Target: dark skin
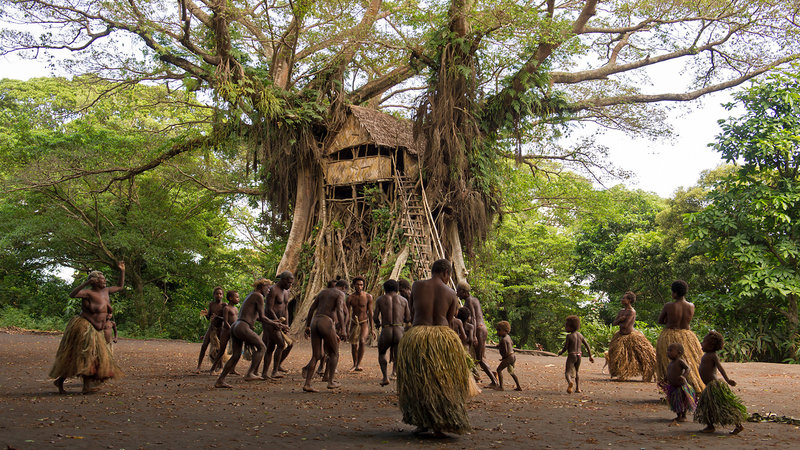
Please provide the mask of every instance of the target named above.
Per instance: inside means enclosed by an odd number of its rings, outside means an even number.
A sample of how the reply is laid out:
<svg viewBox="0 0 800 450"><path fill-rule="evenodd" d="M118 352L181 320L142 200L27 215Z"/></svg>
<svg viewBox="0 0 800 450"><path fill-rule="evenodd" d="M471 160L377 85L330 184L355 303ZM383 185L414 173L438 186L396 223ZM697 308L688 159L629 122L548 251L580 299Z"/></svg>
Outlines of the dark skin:
<svg viewBox="0 0 800 450"><path fill-rule="evenodd" d="M305 330L305 336L311 338L312 356L309 362L302 370L302 374L305 379L303 390L307 392L319 392L312 387L311 382L317 362L322 359L323 355L327 356L327 367L325 377L328 383L327 388L332 390L341 387L335 380L335 375L339 357L339 341L345 337L344 324L346 320L344 312L345 293L342 288L326 288L316 295L309 310L306 320L307 326Z"/></svg>
<svg viewBox="0 0 800 450"><path fill-rule="evenodd" d="M500 338L499 349L501 361L496 370L499 383L499 390L504 390L503 385L503 378L502 371L515 364L516 358L513 348L513 341L506 331L498 329L497 332ZM509 373L515 382L516 386L515 391L522 391L518 378L515 373Z"/></svg>
<svg viewBox="0 0 800 450"><path fill-rule="evenodd" d="M220 328L222 324L220 319L223 307L222 299L224 298L224 291L218 287L213 293L213 299L209 304L207 309L203 311L204 315L209 321L209 325L203 339L197 365L196 372L199 373L201 369L202 361L205 356L212 334L220 335Z"/></svg>
<svg viewBox="0 0 800 450"><path fill-rule="evenodd" d="M574 388L574 392L578 393L582 392L579 387L579 371L581 360L581 352L582 346L585 347L591 363L595 363L594 362L589 345L583 335L576 330L568 330L569 334L566 337L564 345L558 355L562 355L566 350L568 353L565 371L565 377L568 383L567 393L572 393Z"/></svg>
<svg viewBox="0 0 800 450"><path fill-rule="evenodd" d="M258 369L265 352L266 348L262 340L253 329L255 321L261 322L264 327L274 327L288 331L288 327L267 317L264 312L264 297L269 289L269 285L263 285L249 294L242 305L238 318L231 327L232 357L228 360L215 384L215 388L233 388L225 382L225 378L235 367L241 357L242 349L245 343L253 346L257 349L253 356L251 364L244 377L245 381L265 380L265 378L257 376Z"/></svg>
<svg viewBox="0 0 800 450"><path fill-rule="evenodd" d="M372 321L373 311L373 297L364 291L364 281L359 279L353 282L354 292L347 299L347 306L350 313L351 320L348 324L348 337L350 334L350 327L354 326L353 321L357 321L361 324L360 333L355 342L351 342L351 352L353 361L353 365L349 371L362 371L361 363L365 352L367 336L373 333L373 325Z"/></svg>
<svg viewBox="0 0 800 450"><path fill-rule="evenodd" d="M430 279L426 280L415 281L412 286L412 290L409 300L409 307L413 315L412 327L420 325L439 326L449 326L460 305L455 292L449 286L451 272L449 270L439 273L434 273ZM446 436L441 430L433 429L434 434L438 437ZM427 431L427 428L419 426L414 433L421 433Z"/></svg>
<svg viewBox="0 0 800 450"><path fill-rule="evenodd" d="M629 298L623 297L621 300L623 307L618 313L617 318L613 321L613 325L618 325L620 333L623 335L627 335L633 333L636 316L636 311L632 306Z"/></svg>
<svg viewBox="0 0 800 450"><path fill-rule="evenodd" d="M691 329L690 324L694 314L695 306L686 300L684 296L680 296L673 291L672 297L674 301L664 305L658 319L658 324L664 324L667 329L683 329L687 330Z"/></svg>
<svg viewBox="0 0 800 450"><path fill-rule="evenodd" d="M717 354L717 350L712 346L711 341L708 336L700 343L704 353L702 357L698 368L702 381L707 385L711 382L718 379L717 372L722 375L723 379L731 386L736 386L736 382L728 377L723 367ZM735 435L742 431L744 426L740 423L735 425L735 428L729 433ZM705 433L712 433L716 430L712 423L701 431Z"/></svg>
<svg viewBox="0 0 800 450"><path fill-rule="evenodd" d="M283 335L280 329L269 327L265 327L263 335L263 341L266 347L266 352L264 356L264 364L262 372L262 377L267 378L280 378L284 377L278 372L286 372L281 366L282 361L287 357L292 348L291 346L287 346ZM294 281L293 275L287 272L281 277L277 283L273 285L266 296L265 314L272 320L284 323L288 323L288 306L291 287ZM267 375L271 363L274 358L273 371L269 377Z"/></svg>
<svg viewBox="0 0 800 450"><path fill-rule="evenodd" d="M215 359L209 372L210 373L214 373L222 367L222 360L225 353L225 350L231 335L231 327L236 320L238 315L238 311L237 306L240 298L238 292L232 294L227 303L224 307L221 314L223 325L220 332L220 350Z"/></svg>
<svg viewBox="0 0 800 450"><path fill-rule="evenodd" d="M455 331L461 341L463 345L469 345L470 343L469 335L468 335L463 323L460 319L456 317L453 320L451 324L451 328Z"/></svg>
<svg viewBox="0 0 800 450"><path fill-rule="evenodd" d="M484 360L485 356L486 342L488 331L483 318L482 308L478 299L470 295L469 291L460 286L457 291L458 297L464 302L464 306L469 308L473 326L469 338L478 364L490 380L489 388L498 388L497 380Z"/></svg>
<svg viewBox="0 0 800 450"><path fill-rule="evenodd" d="M109 305L109 310L106 322L103 330L105 339L107 344L109 344L113 341L115 344L117 341L117 330L116 323L112 319L111 307Z"/></svg>
<svg viewBox="0 0 800 450"><path fill-rule="evenodd" d="M104 331L108 317L112 312L109 295L121 291L124 287L125 263L121 261L116 265L120 270L120 277L117 286L107 287L105 277L101 275L94 278L88 279L83 283L73 289L68 295L72 298L81 298L81 311L80 316L90 322L95 329L99 331ZM99 388L92 386L88 378L84 376L82 393L88 393L96 391ZM60 394L65 394L66 392L63 387L65 378L61 377L54 381L54 385L58 388ZM91 289L83 289L90 285Z"/></svg>
<svg viewBox="0 0 800 450"><path fill-rule="evenodd" d="M668 366L665 381L674 387L681 387L687 383L686 377L688 376L689 371L689 367L685 361L681 358L682 355L677 347L670 345L667 350L667 356L671 361ZM670 425L677 425L677 422L683 422L687 421L686 414L682 413L676 416Z"/></svg>
<svg viewBox="0 0 800 450"><path fill-rule="evenodd" d="M396 292L387 292L376 300L376 306L373 319L377 327L381 327L381 331L378 341L378 358L383 377L379 385L384 386L389 385L389 379L387 371L388 365L387 350L391 349L395 352L404 332L404 324L411 321L411 313L406 299L402 297Z"/></svg>

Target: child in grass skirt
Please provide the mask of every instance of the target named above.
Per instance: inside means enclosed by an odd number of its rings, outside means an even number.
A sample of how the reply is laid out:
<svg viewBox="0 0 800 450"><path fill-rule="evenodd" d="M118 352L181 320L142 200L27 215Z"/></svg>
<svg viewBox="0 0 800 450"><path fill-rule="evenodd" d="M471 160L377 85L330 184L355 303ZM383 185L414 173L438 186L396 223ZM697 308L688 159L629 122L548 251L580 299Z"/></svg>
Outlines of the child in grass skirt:
<svg viewBox="0 0 800 450"><path fill-rule="evenodd" d="M651 382L654 376L656 360L656 353L654 348L647 338L639 331L633 328L636 318L636 312L632 305L636 299L636 295L630 290L623 295L621 301L623 307L612 324L619 326L619 330L613 337L610 343L606 360L611 377L621 380L641 375L644 382Z"/></svg>
<svg viewBox="0 0 800 450"><path fill-rule="evenodd" d="M743 423L747 418L746 408L738 398L727 385L736 386L736 382L730 379L721 365L717 352L724 346L724 340L721 334L715 331L710 331L705 337L701 344L704 354L700 361L699 370L700 375L706 386L705 390L701 393L694 416L694 421L707 425L701 432L710 433L715 431L714 424L725 425L734 425L735 427L729 434L737 434L743 430ZM717 376L717 370L721 374L725 381L720 380Z"/></svg>
<svg viewBox="0 0 800 450"><path fill-rule="evenodd" d="M668 346L666 354L671 361L667 368L665 379L659 382L659 386L665 394L671 410L677 414L669 426L676 426L679 422L683 422L687 421L686 415L690 411L694 411L696 406L696 396L693 387L687 382L686 377L690 369L686 362L682 358L684 349L682 345L678 343L673 343Z"/></svg>

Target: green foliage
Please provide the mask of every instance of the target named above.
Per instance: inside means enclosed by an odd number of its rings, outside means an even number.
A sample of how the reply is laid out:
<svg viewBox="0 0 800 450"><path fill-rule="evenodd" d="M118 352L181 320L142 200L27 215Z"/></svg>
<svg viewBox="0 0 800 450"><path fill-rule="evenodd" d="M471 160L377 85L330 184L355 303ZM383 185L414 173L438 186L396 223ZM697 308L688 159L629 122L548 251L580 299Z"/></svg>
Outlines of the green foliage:
<svg viewBox="0 0 800 450"><path fill-rule="evenodd" d="M797 243L800 231L800 77L795 74L775 75L735 95L736 101L746 109L742 116L721 121L722 132L714 146L727 161L740 163L735 172L719 180L708 196L709 207L688 217L695 248L715 261L713 272L723 273L730 281L721 292L709 294L709 303L719 309L718 317L722 325L739 324L737 354L777 361L796 358L798 345L798 297L800 293L800 248ZM754 331L762 328L768 323L769 332ZM732 110L736 104L731 103L725 107Z"/></svg>
<svg viewBox="0 0 800 450"><path fill-rule="evenodd" d="M210 298L211 288L217 284L227 286L248 279L247 264L255 262L251 254L229 250L236 242L226 215L231 208L233 199L211 193L184 178L185 174L197 176L215 165L215 154L173 159L179 170L164 166L133 176L116 179L114 167L124 167L162 152L165 146L187 136L180 124L198 119L196 111L159 88L139 87L110 94L91 104L91 91L105 85L97 80L36 79L28 82L0 81L0 160L5 171L0 173L3 190L0 199L0 289L9 303L33 318L48 317L66 318L78 311L74 302L65 298L71 287L46 274L47 269L66 266L75 269L80 280L88 270L104 270L112 284L116 282L116 261L126 261L126 291L111 297L120 330L132 334L195 338L202 335L202 324L187 319L186 309L202 310ZM191 298L174 299L187 285L196 290Z"/></svg>

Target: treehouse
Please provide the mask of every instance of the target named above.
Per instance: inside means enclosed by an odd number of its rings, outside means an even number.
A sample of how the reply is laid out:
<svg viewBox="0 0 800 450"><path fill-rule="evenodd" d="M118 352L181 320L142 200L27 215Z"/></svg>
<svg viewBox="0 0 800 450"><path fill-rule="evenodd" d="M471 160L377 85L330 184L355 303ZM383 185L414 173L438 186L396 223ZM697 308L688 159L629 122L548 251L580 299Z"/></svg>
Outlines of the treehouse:
<svg viewBox="0 0 800 450"><path fill-rule="evenodd" d="M392 278L398 277L406 263L410 261L413 279L427 276L433 258L443 254L423 189L418 158L422 143L414 139L411 122L366 107L350 106L340 128L333 131L323 146L323 167L325 194L324 222L325 236L320 236L341 251L325 257L325 267L335 267L334 272L322 276L327 276L359 274L367 277L367 284L382 283L390 271ZM374 262L376 257L380 260L377 266Z"/></svg>
<svg viewBox="0 0 800 450"><path fill-rule="evenodd" d="M339 187L335 193L351 197L345 186L353 187L365 183L393 183L396 177L417 180L419 170L417 162L419 143L414 140L411 123L407 121L398 119L376 110L352 105L343 124L323 151L327 159L324 169L326 187ZM334 194L333 199L341 196Z"/></svg>

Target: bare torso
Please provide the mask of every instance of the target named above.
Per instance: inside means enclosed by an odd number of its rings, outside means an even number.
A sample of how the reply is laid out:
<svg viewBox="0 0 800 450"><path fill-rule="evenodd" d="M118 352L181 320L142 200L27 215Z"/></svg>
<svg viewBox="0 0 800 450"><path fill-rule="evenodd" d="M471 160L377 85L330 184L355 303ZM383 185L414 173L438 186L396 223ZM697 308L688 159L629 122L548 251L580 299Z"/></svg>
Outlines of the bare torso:
<svg viewBox="0 0 800 450"><path fill-rule="evenodd" d="M514 353L513 348L513 342L509 335L505 335L500 341L499 346L499 351L501 358L505 359L506 358Z"/></svg>
<svg viewBox="0 0 800 450"><path fill-rule="evenodd" d="M325 288L317 294L316 308L314 312L314 316L327 316L336 323L340 321L339 317L342 311L342 305L344 301L345 293L338 289L334 288Z"/></svg>
<svg viewBox="0 0 800 450"><path fill-rule="evenodd" d="M619 325L619 330L621 334L626 335L633 333L636 316L636 311L632 307L628 307L620 310L616 318L613 323L615 325Z"/></svg>
<svg viewBox="0 0 800 450"><path fill-rule="evenodd" d="M410 313L407 300L401 296L397 292L381 295L376 301L376 305L375 318L378 318L383 327L396 326L403 326L404 323L410 322Z"/></svg>
<svg viewBox="0 0 800 450"><path fill-rule="evenodd" d="M587 343L585 345L588 349L588 344L585 340L581 333L577 331L573 331L567 335L565 340L564 349L571 355L575 355L582 354L582 344Z"/></svg>
<svg viewBox="0 0 800 450"><path fill-rule="evenodd" d="M239 310L238 320L248 323L252 328L256 322L264 318L264 298L261 292L253 291L246 297Z"/></svg>
<svg viewBox="0 0 800 450"><path fill-rule="evenodd" d="M683 299L678 300L665 304L658 319L658 324L664 324L667 329L683 329L687 330L691 329L690 324L693 317L695 308L693 304Z"/></svg>
<svg viewBox="0 0 800 450"><path fill-rule="evenodd" d="M410 302L413 313L413 325L426 325L449 326L451 320L455 315L459 306L459 302L455 292L440 279L435 277L430 279L422 281L415 281L412 286L412 290Z"/></svg>
<svg viewBox="0 0 800 450"><path fill-rule="evenodd" d="M276 319L285 318L288 322L288 312L289 290L283 289L280 283L276 283L271 288L267 296L265 310L266 315L274 320Z"/></svg>
<svg viewBox="0 0 800 450"><path fill-rule="evenodd" d="M370 308L373 299L371 295L363 291L351 293L347 300L347 304L352 312L352 317L358 320L359 322L363 322L369 319Z"/></svg>
<svg viewBox="0 0 800 450"><path fill-rule="evenodd" d="M682 358L677 358L669 363L665 377L666 382L673 386L681 386L687 383L685 377L689 368L686 362Z"/></svg>

